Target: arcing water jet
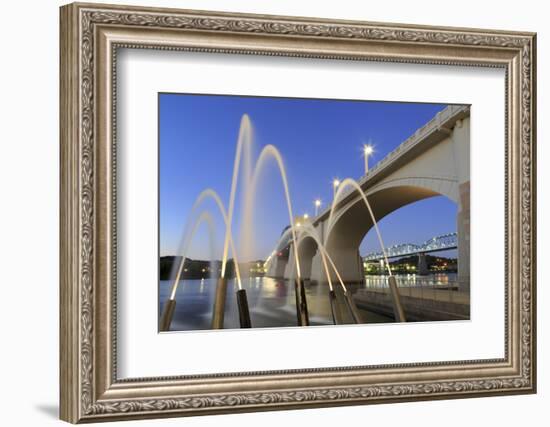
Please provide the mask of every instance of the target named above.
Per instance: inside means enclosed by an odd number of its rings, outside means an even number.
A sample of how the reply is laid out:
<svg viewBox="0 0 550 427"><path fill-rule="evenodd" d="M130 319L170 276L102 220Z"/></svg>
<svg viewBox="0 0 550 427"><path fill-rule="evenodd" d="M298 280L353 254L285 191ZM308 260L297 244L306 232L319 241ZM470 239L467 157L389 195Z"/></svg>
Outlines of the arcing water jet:
<svg viewBox="0 0 550 427"><path fill-rule="evenodd" d="M388 282L394 305L394 311L396 320L400 322L406 322L406 317L402 306L398 289L395 278L392 273L388 260L387 253L378 225L370 204L365 193L354 179L350 178L347 178L340 183L337 190L330 210L325 241L325 244L334 225L334 212L337 205L347 187L352 187L358 192L367 208L373 224L381 249L388 272ZM353 304L351 298L352 297L347 298L349 304Z"/></svg>

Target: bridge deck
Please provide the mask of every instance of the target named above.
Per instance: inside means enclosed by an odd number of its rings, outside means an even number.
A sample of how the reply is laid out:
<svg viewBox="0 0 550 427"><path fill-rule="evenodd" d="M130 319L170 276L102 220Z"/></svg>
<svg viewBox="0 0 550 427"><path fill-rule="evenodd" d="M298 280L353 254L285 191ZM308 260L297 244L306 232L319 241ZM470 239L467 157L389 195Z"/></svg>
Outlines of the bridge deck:
<svg viewBox="0 0 550 427"><path fill-rule="evenodd" d="M452 127L456 121L469 116L469 106L457 105L451 105L440 112L408 138L382 159L369 169L368 173L364 175L358 180L358 184L364 189L383 179L386 175L390 174L399 162L416 157L421 152L432 146L448 136L448 129ZM329 203L316 217L311 220L313 224L324 219L329 216L331 207ZM353 196L355 190L351 189L342 197L339 203L346 204L348 198Z"/></svg>

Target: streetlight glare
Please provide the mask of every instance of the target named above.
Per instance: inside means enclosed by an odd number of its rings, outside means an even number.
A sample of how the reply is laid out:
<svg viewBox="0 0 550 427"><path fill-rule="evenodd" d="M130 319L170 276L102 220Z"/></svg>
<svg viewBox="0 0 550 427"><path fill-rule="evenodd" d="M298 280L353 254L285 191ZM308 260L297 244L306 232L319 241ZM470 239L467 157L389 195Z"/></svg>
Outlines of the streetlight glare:
<svg viewBox="0 0 550 427"><path fill-rule="evenodd" d="M314 202L315 206L315 216L317 216L319 211L319 209L321 205L321 201L320 199L316 199Z"/></svg>
<svg viewBox="0 0 550 427"><path fill-rule="evenodd" d="M333 182L333 199L335 199L337 190L337 188L340 184L340 180L338 179L334 179Z"/></svg>
<svg viewBox="0 0 550 427"><path fill-rule="evenodd" d="M304 219L308 219L309 217L309 216L306 212L303 216Z"/></svg>
<svg viewBox="0 0 550 427"><path fill-rule="evenodd" d="M372 145L368 144L364 144L363 148L364 154L364 165L365 175L367 174L369 170L368 161L369 156L374 152L374 149Z"/></svg>

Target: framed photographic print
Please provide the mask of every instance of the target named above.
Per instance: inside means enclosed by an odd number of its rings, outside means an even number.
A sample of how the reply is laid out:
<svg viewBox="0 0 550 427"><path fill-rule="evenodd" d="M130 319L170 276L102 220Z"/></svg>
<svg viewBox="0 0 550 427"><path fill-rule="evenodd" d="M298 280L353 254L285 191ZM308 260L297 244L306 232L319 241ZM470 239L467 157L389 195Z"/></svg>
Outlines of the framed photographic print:
<svg viewBox="0 0 550 427"><path fill-rule="evenodd" d="M98 421L527 393L536 391L535 278L535 35L531 33L434 27L73 3L61 8L61 418L70 422Z"/></svg>

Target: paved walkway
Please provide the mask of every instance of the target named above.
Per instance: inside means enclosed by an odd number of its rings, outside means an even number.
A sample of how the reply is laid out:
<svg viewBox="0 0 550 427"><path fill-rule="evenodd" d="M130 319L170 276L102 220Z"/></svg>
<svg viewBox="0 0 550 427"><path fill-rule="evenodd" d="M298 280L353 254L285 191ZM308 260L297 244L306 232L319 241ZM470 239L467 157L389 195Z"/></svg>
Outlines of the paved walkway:
<svg viewBox="0 0 550 427"><path fill-rule="evenodd" d="M437 301L443 301L461 304L470 304L470 295L469 293L442 287L431 287L399 287L400 295L405 296L422 299L427 299ZM389 293L389 287L370 287L368 288L363 288L367 291L383 293Z"/></svg>
<svg viewBox="0 0 550 427"><path fill-rule="evenodd" d="M427 287L400 287L401 302L406 313L408 320L419 320L423 321L434 320L450 320L469 319L470 313L470 298L469 293L459 291L447 288ZM353 296L354 300L358 307L387 315L393 315L393 301L388 287L373 287L371 288L363 288L357 291Z"/></svg>

